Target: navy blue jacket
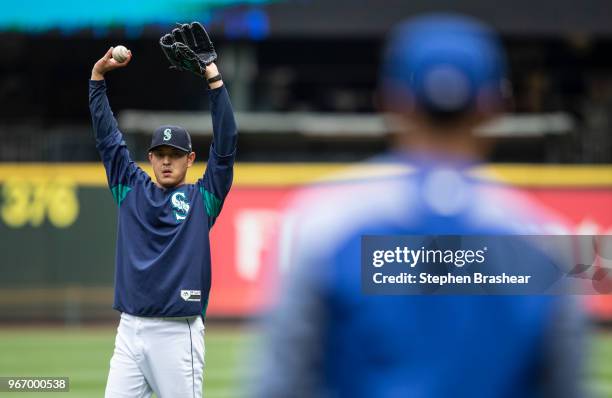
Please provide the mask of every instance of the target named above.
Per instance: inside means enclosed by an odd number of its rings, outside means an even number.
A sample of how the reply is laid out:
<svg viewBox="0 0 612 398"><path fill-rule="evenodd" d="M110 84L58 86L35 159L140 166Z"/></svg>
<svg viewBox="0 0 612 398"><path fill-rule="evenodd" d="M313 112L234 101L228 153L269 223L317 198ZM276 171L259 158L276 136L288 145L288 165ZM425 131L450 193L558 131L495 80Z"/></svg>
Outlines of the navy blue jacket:
<svg viewBox="0 0 612 398"><path fill-rule="evenodd" d="M209 232L219 214L232 183L237 129L228 95L224 86L209 92L213 120L214 138L204 176L194 184L187 184L168 189L157 186L151 179L130 157L129 152L109 105L104 80L89 82L90 108L98 149L105 167L109 186L118 208L118 226L116 252L115 292L114 309L137 316L166 317L205 315L211 283L211 268ZM218 147L231 149L221 155L215 151Z"/></svg>

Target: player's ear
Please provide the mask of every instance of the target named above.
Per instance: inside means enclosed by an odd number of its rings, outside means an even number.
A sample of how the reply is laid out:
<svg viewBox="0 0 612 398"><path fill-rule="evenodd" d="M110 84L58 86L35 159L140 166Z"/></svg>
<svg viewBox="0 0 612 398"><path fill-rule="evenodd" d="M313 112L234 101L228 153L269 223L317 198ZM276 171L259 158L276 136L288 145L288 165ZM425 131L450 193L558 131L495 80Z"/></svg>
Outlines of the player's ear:
<svg viewBox="0 0 612 398"><path fill-rule="evenodd" d="M191 152L187 155L187 158L188 162L187 167L191 167L193 164L195 160L196 156L195 152Z"/></svg>
<svg viewBox="0 0 612 398"><path fill-rule="evenodd" d="M153 153L152 152L148 152L148 156L149 162L152 162L153 157Z"/></svg>

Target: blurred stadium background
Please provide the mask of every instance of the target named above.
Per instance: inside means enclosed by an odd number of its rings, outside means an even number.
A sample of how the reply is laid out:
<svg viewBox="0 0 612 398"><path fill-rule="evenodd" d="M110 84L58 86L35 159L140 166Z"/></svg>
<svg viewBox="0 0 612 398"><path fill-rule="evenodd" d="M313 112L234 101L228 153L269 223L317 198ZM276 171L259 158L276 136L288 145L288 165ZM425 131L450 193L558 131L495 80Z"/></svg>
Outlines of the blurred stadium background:
<svg viewBox="0 0 612 398"><path fill-rule="evenodd" d="M0 25L0 248L0 376L71 376L72 396L87 397L102 396L118 315L112 309L115 232L115 209L95 147L89 120L86 84L92 65L110 45L125 44L135 55L130 67L109 75L109 97L134 158L146 168L146 148L153 128L163 123L183 124L193 135L196 154L206 154L212 133L203 84L187 74L169 72L157 38L176 22L199 20L209 27L220 56L219 64L231 94L241 131L235 184L213 233L213 285L208 317L205 396L215 398L236 396L238 380L248 364L242 359L258 335L247 321L258 316L273 302L278 271L267 259L266 239L275 232L281 203L295 188L387 149L392 134L376 114L376 83L381 46L388 29L403 18L425 11L457 11L478 17L500 31L510 58L514 98L510 113L481 133L500 142L489 166L510 182L571 219L577 234L612 234L612 8L607 0L522 0L490 2L483 0L249 0L212 0L108 1L94 5L88 2L28 0L17 3L1 2ZM595 395L612 397L612 296L587 297L584 310L593 322L592 359L586 380ZM204 170L202 161L189 175L194 179Z"/></svg>

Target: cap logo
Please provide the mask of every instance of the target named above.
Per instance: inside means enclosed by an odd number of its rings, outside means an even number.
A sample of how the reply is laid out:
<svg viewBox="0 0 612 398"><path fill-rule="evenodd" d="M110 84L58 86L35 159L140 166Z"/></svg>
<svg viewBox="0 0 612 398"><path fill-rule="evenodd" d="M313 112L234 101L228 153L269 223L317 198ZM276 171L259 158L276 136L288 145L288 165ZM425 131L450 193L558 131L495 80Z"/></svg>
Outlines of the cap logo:
<svg viewBox="0 0 612 398"><path fill-rule="evenodd" d="M163 140L165 141L169 141L171 139L172 135L172 130L170 128L166 128L163 132L164 135Z"/></svg>

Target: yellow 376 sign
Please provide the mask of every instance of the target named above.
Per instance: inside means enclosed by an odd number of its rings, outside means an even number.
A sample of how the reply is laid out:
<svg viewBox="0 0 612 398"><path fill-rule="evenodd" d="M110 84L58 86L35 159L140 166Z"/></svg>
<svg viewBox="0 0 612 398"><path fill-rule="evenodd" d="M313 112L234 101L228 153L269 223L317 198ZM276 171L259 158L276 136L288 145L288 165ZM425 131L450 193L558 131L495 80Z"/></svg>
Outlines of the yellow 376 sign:
<svg viewBox="0 0 612 398"><path fill-rule="evenodd" d="M64 228L73 224L77 219L79 212L79 204L76 185L72 180L65 178L23 178L17 177L5 180L1 188L2 200L0 213L3 223L8 226L14 228L22 227L28 224L35 227L41 226L46 218L54 226L58 228Z"/></svg>

